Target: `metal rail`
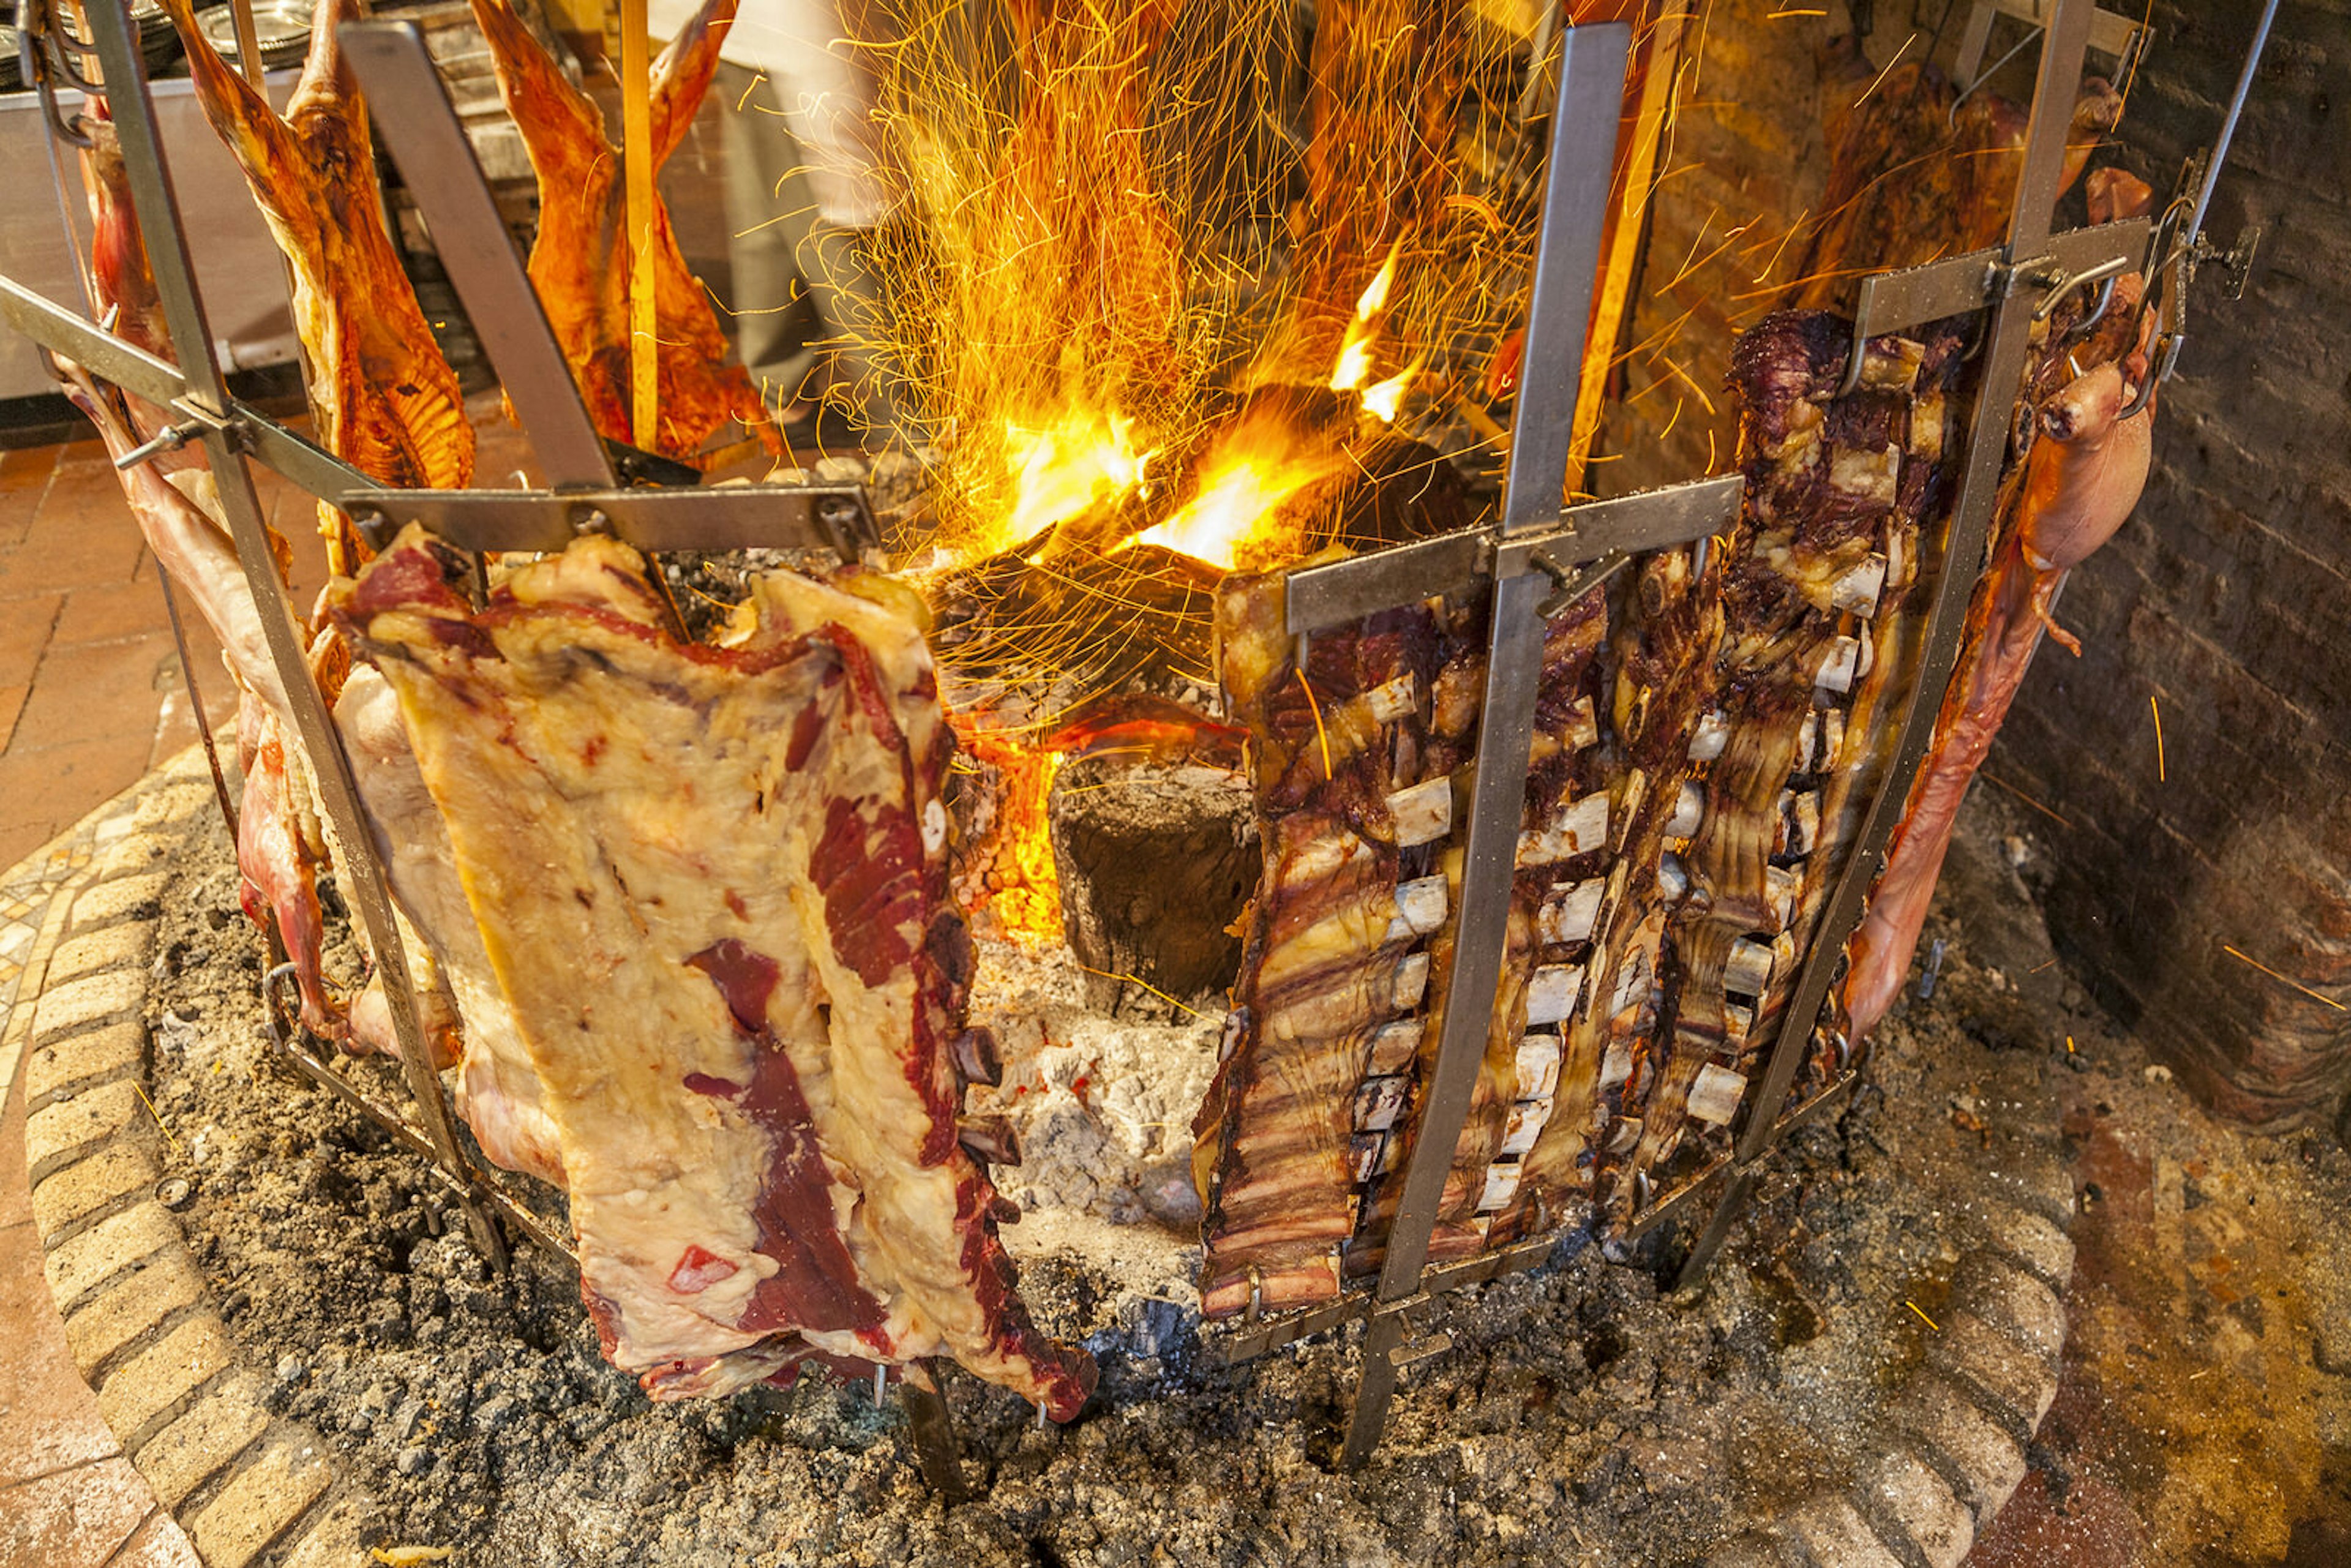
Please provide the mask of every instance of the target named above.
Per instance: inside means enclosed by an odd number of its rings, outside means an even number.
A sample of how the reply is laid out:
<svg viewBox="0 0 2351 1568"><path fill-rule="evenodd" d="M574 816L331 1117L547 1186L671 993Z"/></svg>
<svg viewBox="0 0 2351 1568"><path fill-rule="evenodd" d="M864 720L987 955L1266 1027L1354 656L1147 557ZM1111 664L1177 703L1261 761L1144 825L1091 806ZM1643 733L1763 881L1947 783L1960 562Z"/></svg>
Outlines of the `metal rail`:
<svg viewBox="0 0 2351 1568"><path fill-rule="evenodd" d="M1363 1465L1380 1438L1402 1367L1450 1343L1447 1338L1407 1346L1413 1307L1427 1299L1421 1281L1442 1195L1482 1060L1502 961L1542 653L1544 576L1498 570L1492 588L1486 674L1452 971L1438 1032L1438 1046L1370 1310L1361 1375L1341 1460L1348 1468ZM1631 37L1629 26L1610 24L1570 28L1562 34L1559 80L1525 340L1527 375L1519 396L1496 553L1554 524L1564 492L1586 332L1609 189Z"/></svg>

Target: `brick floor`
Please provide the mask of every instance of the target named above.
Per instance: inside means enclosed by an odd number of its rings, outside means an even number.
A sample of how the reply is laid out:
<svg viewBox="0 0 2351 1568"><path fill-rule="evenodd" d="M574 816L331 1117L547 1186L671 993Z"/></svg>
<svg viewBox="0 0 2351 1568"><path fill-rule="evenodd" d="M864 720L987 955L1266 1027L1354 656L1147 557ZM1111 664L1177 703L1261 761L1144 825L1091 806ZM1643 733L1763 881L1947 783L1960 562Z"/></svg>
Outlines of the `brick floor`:
<svg viewBox="0 0 2351 1568"><path fill-rule="evenodd" d="M141 777L153 763L191 743L195 735L153 561L102 450L94 441L0 452L0 867L13 863ZM298 603L306 606L323 578L323 559L304 498L273 476L263 476L264 499L295 547ZM232 716L235 701L213 638L183 596L198 679L216 722Z"/></svg>
<svg viewBox="0 0 2351 1568"><path fill-rule="evenodd" d="M10 866L196 738L154 563L99 444L84 442L0 452L0 868ZM256 469L256 484L270 520L294 548L293 601L307 615L326 576L313 499L266 470ZM485 483L507 484L530 463L528 444L500 416L495 398L476 398L472 405ZM214 641L184 593L179 599L200 686L216 726L232 722L235 702Z"/></svg>

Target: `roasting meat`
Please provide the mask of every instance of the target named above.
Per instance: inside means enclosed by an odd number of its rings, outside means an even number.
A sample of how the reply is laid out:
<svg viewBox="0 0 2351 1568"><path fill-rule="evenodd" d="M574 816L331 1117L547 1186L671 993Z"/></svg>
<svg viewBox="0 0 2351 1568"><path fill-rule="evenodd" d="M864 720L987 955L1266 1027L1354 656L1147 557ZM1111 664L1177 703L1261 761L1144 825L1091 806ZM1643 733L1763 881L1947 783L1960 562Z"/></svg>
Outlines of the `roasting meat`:
<svg viewBox="0 0 2351 1568"><path fill-rule="evenodd" d="M1823 214L1783 306L1852 310L1860 278L1871 273L1912 266L1997 245L2006 232L2029 117L2024 110L1986 90L1970 93L1962 102L1938 67L1905 62L1877 72L1848 37L1832 43L1836 84L1824 127L1831 169L1817 211ZM2083 81L2072 121L2061 192L2080 176L2098 141L2119 120L2123 99L2109 82L2094 76Z"/></svg>
<svg viewBox="0 0 2351 1568"><path fill-rule="evenodd" d="M2053 360L2056 369L2089 365L2037 404L2028 455L2011 481L1994 564L1973 595L1961 658L1938 715L1937 729L1861 926L1853 938L1842 998L1851 1039L1864 1039L1891 1007L1907 975L1967 789L1985 758L2045 631L2079 652L2050 615L2067 573L2111 538L2134 509L2150 466L2153 401L2127 421L2117 417L2148 371L2137 335L2138 278L2123 278L2110 317L2122 332L2108 331Z"/></svg>
<svg viewBox="0 0 2351 1568"><path fill-rule="evenodd" d="M650 235L655 294L658 429L636 432L632 411L630 277L622 158L607 137L598 105L569 78L506 0L474 0L473 12L489 44L503 99L523 141L538 180L540 216L528 269L598 431L610 438L681 460L695 458L709 435L732 418L774 440L773 423L744 370L727 362L727 343L706 295L684 261L663 200L654 193ZM709 0L653 64L651 89L652 156L655 171L684 139L719 60L720 46L736 13L736 0Z"/></svg>
<svg viewBox="0 0 2351 1568"><path fill-rule="evenodd" d="M1916 614L1904 606L1933 519L1948 506L1946 453L1956 454L1965 338L1958 323L1869 341L1857 390L1835 399L1850 345L1850 324L1825 313L1785 312L1765 319L1735 347L1732 380L1741 410L1746 503L1725 548L1721 632L1705 777L1689 797L1682 856L1690 893L1667 923L1671 956L1665 1021L1625 1106L1642 1124L1628 1152L1603 1162L1621 1174L1616 1191L1663 1168L1692 1126L1720 1128L1737 1113L1755 1056L1771 1039L1855 824L1850 807L1883 763L1871 753L1886 727L1876 710L1906 676Z"/></svg>
<svg viewBox="0 0 2351 1568"><path fill-rule="evenodd" d="M1537 967L1570 966L1582 978L1581 996L1559 1029L1553 1110L1525 1155L1512 1201L1493 1221L1489 1240L1497 1243L1556 1228L1574 1206L1590 1199L1602 1153L1624 1155L1641 1135L1640 1110L1656 1069L1652 1048L1668 976L1667 925L1687 892L1691 775L1722 737L1722 716L1709 712L1721 627L1721 549L1711 548L1663 550L1643 561L1614 612L1602 714L1612 746L1601 751L1601 797L1611 811L1604 855L1588 862L1582 879L1553 883L1539 915Z"/></svg>
<svg viewBox="0 0 2351 1568"><path fill-rule="evenodd" d="M1249 733L1264 871L1250 909L1222 1061L1196 1122L1195 1178L1205 1202L1202 1309L1208 1317L1304 1305L1339 1293L1344 1248L1357 1228L1363 1185L1399 1166L1400 1142L1388 1134L1411 1123L1415 1076L1431 1025L1427 940L1450 913L1454 892L1443 852L1452 827L1451 774L1475 726L1477 683L1433 608L1402 609L1314 639L1301 670L1284 630L1284 575L1229 577L1217 593L1221 673L1231 715Z"/></svg>
<svg viewBox="0 0 2351 1568"><path fill-rule="evenodd" d="M1041 1337L1020 1305L995 1225L1008 1214L981 1161L1009 1155L992 1128L962 1125L961 1038L972 948L946 893L946 818L939 795L952 747L920 632L910 619L835 588L779 573L758 580L720 648L675 643L633 551L600 538L517 570L478 614L446 585L452 559L413 529L362 576L339 610L399 696L423 779L447 825L460 878L561 1157L589 1304L610 1357L662 1398L725 1393L774 1374L807 1348L875 1363L945 1353L1068 1419L1092 1387L1092 1362Z"/></svg>
<svg viewBox="0 0 2351 1568"><path fill-rule="evenodd" d="M475 445L455 377L438 349L384 225L364 106L340 57L336 27L360 15L356 0L320 0L308 61L283 118L219 56L196 25L191 0L162 0L185 45L198 94L214 126L237 160L293 274L293 317L309 363L309 392L319 442L339 457L388 486L462 487L472 475ZM319 516L332 572L353 572L366 553L347 519L321 502Z"/></svg>

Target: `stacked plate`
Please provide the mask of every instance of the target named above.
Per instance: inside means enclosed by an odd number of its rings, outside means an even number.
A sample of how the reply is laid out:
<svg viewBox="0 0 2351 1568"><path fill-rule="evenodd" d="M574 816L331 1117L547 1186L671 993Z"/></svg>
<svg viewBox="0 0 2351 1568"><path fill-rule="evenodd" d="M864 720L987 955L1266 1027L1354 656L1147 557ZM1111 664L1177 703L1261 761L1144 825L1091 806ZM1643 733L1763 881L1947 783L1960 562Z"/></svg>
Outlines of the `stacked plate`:
<svg viewBox="0 0 2351 1568"><path fill-rule="evenodd" d="M131 15L139 35L142 57L151 75L162 73L182 53L178 37L163 10L154 0L132 0ZM22 35L13 25L0 24L0 90L14 90L28 87L22 71L19 50ZM95 64L95 55L71 49L68 63L79 66Z"/></svg>
<svg viewBox="0 0 2351 1568"><path fill-rule="evenodd" d="M265 69L273 70L299 65L308 51L313 9L308 0L253 0L252 9L255 32ZM239 62L233 7L221 4L198 14L198 27L221 56L233 66ZM134 16L139 5L152 4L153 0L134 0Z"/></svg>

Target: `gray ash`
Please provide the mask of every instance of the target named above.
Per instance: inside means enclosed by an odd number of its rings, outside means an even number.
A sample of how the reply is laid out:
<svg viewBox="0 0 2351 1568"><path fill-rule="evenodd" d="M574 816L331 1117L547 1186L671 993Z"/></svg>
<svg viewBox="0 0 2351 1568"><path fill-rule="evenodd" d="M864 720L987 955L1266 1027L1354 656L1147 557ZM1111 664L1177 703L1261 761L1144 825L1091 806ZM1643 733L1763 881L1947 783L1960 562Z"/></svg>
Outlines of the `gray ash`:
<svg viewBox="0 0 2351 1568"><path fill-rule="evenodd" d="M315 1428L376 1504L371 1541L457 1547L463 1563L680 1565L856 1562L954 1564L1438 1562L1648 1563L1679 1561L1810 1477L1835 1473L1883 1379L1917 1352L1894 1302L1926 1289L1941 1256L1944 1199L1902 1175L1903 1151L1951 1131L1936 1124L1954 1082L2017 1099L2045 1059L1973 1046L1944 1010L1889 1036L1900 1094L1802 1136L1780 1161L1777 1191L1695 1300L1660 1293L1657 1251L1582 1246L1550 1269L1449 1298L1457 1349L1412 1371L1378 1456L1358 1475L1332 1468L1360 1353L1357 1329L1227 1369L1204 1347L1174 1219L1097 1193L1089 1215L1060 1209L1050 1184L1007 1239L1022 1260L1024 1292L1047 1332L1085 1342L1104 1364L1098 1405L1069 1430L1039 1431L1026 1402L959 1374L948 1385L980 1500L947 1512L921 1481L897 1399L817 1376L718 1402L655 1406L601 1358L569 1264L523 1245L506 1281L488 1275L434 1177L359 1113L274 1061L256 998L259 945L234 911L235 873L226 840L210 824L181 849L159 948L152 1094L179 1143L169 1171L195 1187L183 1218L245 1363L268 1381L275 1407ZM1965 996L1977 962L1955 944L1943 988ZM397 1095L391 1063L350 1064L379 1093ZM1162 1255L1146 1269L1104 1250Z"/></svg>

